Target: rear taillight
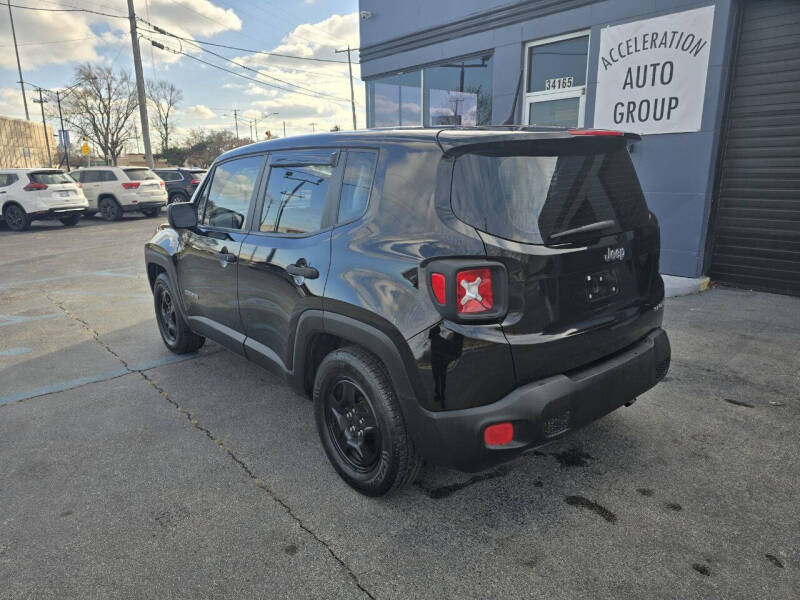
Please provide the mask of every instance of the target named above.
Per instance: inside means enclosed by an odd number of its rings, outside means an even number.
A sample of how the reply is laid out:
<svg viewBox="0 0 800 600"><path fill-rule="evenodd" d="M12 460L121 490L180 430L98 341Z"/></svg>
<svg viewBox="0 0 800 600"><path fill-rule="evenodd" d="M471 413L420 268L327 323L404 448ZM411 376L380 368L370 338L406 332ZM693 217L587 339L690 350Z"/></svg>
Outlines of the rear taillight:
<svg viewBox="0 0 800 600"><path fill-rule="evenodd" d="M507 445L512 442L514 433L513 428L513 424L510 422L502 422L489 425L484 431L484 442L487 447L494 447Z"/></svg>
<svg viewBox="0 0 800 600"><path fill-rule="evenodd" d="M122 184L123 188L128 189L136 189L140 186L140 182L123 182Z"/></svg>
<svg viewBox="0 0 800 600"><path fill-rule="evenodd" d="M159 183L159 184L161 187L165 187L165 183L162 179Z"/></svg>
<svg viewBox="0 0 800 600"><path fill-rule="evenodd" d="M190 182L191 185L195 185L195 186L200 184L201 180L199 179L192 179Z"/></svg>
<svg viewBox="0 0 800 600"><path fill-rule="evenodd" d="M78 182L76 182L76 184L79 189L82 188L82 183Z"/></svg>
<svg viewBox="0 0 800 600"><path fill-rule="evenodd" d="M492 276L491 270L487 268L473 269L459 271L456 276L456 289L457 309L458 313L465 313L472 314L492 311L494 306Z"/></svg>
<svg viewBox="0 0 800 600"><path fill-rule="evenodd" d="M438 303L444 305L446 302L446 279L444 275L440 273L431 273L431 287L434 297Z"/></svg>
<svg viewBox="0 0 800 600"><path fill-rule="evenodd" d="M47 189L48 186L45 184L36 182L32 182L23 187L23 191L39 191Z"/></svg>

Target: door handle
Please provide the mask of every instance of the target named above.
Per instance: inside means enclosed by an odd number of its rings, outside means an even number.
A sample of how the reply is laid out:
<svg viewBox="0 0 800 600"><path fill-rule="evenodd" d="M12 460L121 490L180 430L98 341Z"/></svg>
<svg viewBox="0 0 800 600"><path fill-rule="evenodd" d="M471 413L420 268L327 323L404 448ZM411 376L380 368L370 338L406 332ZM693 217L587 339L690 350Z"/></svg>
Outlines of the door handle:
<svg viewBox="0 0 800 600"><path fill-rule="evenodd" d="M237 261L237 257L235 254L229 253L227 247L223 247L218 254L219 260L223 263L234 263Z"/></svg>
<svg viewBox="0 0 800 600"><path fill-rule="evenodd" d="M301 277L305 279L315 279L319 277L319 271L306 263L305 259L301 259L297 261L297 263L288 265L286 268L287 273L295 277Z"/></svg>

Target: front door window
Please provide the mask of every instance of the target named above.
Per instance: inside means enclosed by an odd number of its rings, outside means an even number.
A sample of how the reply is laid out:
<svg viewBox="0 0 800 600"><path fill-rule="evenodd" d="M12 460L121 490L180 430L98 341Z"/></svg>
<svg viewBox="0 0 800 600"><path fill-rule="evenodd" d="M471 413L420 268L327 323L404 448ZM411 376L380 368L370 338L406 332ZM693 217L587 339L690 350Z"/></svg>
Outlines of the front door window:
<svg viewBox="0 0 800 600"><path fill-rule="evenodd" d="M525 123L532 125L574 127L583 126L584 118L586 79L589 35L585 32L529 43L526 47Z"/></svg>

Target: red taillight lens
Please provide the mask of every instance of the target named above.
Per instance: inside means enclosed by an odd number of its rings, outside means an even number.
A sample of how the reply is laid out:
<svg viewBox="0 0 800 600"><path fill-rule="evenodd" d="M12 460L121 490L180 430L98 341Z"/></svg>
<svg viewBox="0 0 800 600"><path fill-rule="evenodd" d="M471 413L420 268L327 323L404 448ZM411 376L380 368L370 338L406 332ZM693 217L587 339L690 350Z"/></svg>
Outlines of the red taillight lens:
<svg viewBox="0 0 800 600"><path fill-rule="evenodd" d="M128 189L136 189L140 186L140 182L123 182L122 184L123 188Z"/></svg>
<svg viewBox="0 0 800 600"><path fill-rule="evenodd" d="M440 273L431 273L431 288L435 298L438 303L444 305L446 301L446 279L444 275Z"/></svg>
<svg viewBox="0 0 800 600"><path fill-rule="evenodd" d="M76 182L76 185L79 189L82 188L82 183L80 182Z"/></svg>
<svg viewBox="0 0 800 600"><path fill-rule="evenodd" d="M457 308L458 313L479 313L493 310L493 291L491 270L487 268L465 270L458 272L456 278Z"/></svg>
<svg viewBox="0 0 800 600"><path fill-rule="evenodd" d="M503 422L488 426L484 431L484 442L487 447L502 446L511 443L513 440L513 424L510 422Z"/></svg>
<svg viewBox="0 0 800 600"><path fill-rule="evenodd" d="M36 182L32 182L23 187L23 191L39 191L47 189L48 186L45 184Z"/></svg>
<svg viewBox="0 0 800 600"><path fill-rule="evenodd" d="M614 130L586 129L571 129L567 131L572 135L577 136L622 136L625 134L623 132Z"/></svg>
<svg viewBox="0 0 800 600"><path fill-rule="evenodd" d="M165 187L165 183L162 179L159 183L159 184L161 187Z"/></svg>
<svg viewBox="0 0 800 600"><path fill-rule="evenodd" d="M191 185L195 185L195 186L200 184L201 180L199 179L192 179L190 182Z"/></svg>

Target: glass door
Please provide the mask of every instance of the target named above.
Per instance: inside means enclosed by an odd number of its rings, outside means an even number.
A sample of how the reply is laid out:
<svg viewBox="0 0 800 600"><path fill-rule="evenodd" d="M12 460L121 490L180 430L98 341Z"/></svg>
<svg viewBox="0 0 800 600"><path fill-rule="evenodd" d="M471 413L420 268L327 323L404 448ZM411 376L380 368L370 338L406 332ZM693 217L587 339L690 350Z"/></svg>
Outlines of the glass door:
<svg viewBox="0 0 800 600"><path fill-rule="evenodd" d="M529 125L572 127L583 127L584 120L586 80L589 36L587 32L579 32L528 43L526 46L524 122Z"/></svg>

